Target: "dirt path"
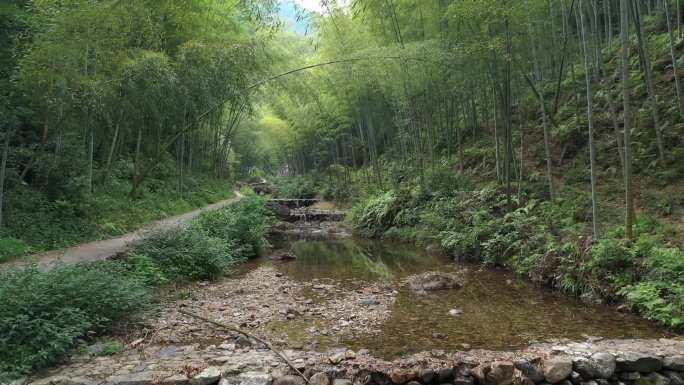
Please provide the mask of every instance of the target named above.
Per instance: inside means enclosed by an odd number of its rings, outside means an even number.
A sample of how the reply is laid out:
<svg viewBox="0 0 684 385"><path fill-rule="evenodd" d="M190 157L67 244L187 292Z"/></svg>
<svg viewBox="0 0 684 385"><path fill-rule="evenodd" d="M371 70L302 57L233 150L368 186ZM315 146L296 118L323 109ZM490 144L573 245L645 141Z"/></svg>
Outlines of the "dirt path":
<svg viewBox="0 0 684 385"><path fill-rule="evenodd" d="M36 263L40 265L49 266L61 263L72 264L83 262L89 262L108 259L126 250L129 244L142 238L146 232L169 229L184 224L196 217L204 210L212 210L221 208L238 201L244 197L244 196L235 190L235 197L230 199L225 200L182 214L150 223L142 228L115 238L90 242L64 249L50 251L34 255L2 264L0 266L18 266L30 263Z"/></svg>

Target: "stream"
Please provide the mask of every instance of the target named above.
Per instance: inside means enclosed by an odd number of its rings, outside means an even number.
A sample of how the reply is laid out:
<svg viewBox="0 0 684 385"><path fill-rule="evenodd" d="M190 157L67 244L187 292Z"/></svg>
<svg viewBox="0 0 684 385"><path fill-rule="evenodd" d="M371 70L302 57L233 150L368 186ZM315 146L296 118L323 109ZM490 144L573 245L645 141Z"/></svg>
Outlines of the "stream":
<svg viewBox="0 0 684 385"><path fill-rule="evenodd" d="M285 246L298 258L288 262L261 260L260 264L270 264L290 279L300 282L315 280L331 280L350 290L372 283L385 283L398 291L388 319L381 323L374 332L362 332L338 341L353 349L366 348L379 357L389 358L433 349L452 350L476 349L509 350L523 347L531 343L560 339L583 340L596 337L609 338L655 338L668 336L668 332L650 322L633 314L617 312L612 306L588 305L566 295L537 287L517 279L514 274L477 265L458 264L446 257L430 254L410 245L383 241L350 238L338 240L287 240ZM428 295L416 295L401 282L410 275L428 271L464 271L466 281L463 288L435 292ZM306 323L278 324L289 334L297 334ZM324 338L318 348L328 347ZM457 309L458 315L450 315L450 309Z"/></svg>

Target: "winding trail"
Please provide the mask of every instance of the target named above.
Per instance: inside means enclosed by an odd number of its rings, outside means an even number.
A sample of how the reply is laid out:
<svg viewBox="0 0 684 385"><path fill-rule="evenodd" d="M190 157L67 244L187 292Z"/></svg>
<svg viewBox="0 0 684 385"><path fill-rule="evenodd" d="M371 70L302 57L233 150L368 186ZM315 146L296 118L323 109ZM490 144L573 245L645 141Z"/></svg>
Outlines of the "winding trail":
<svg viewBox="0 0 684 385"><path fill-rule="evenodd" d="M115 238L89 242L68 248L45 252L0 264L0 268L5 267L26 265L30 263L36 263L41 266L48 267L60 264L73 264L85 262L90 262L109 259L126 250L130 244L141 239L149 232L170 229L186 223L198 216L204 211L219 209L241 200L244 196L238 191L234 191L235 197L212 204L189 212L153 222L137 230Z"/></svg>

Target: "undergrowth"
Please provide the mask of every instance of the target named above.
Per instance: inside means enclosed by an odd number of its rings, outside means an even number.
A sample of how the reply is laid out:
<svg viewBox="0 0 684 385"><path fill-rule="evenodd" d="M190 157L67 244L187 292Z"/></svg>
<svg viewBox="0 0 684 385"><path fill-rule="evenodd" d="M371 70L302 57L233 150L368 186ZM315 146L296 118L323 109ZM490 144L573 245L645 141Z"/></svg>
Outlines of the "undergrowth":
<svg viewBox="0 0 684 385"><path fill-rule="evenodd" d="M217 279L223 275L225 270L245 259L253 257L269 245L266 239L272 220L261 197L249 196L239 202L219 210L205 212L185 227L154 233L133 246L128 255L120 260L73 265L65 265L49 268L42 266L14 267L0 271L0 376L0 382L58 362L69 354L74 347L108 331L117 323L132 319L153 302L156 288L170 282ZM112 346L105 349L105 354L113 354L120 348Z"/></svg>
<svg viewBox="0 0 684 385"><path fill-rule="evenodd" d="M357 202L351 210L350 220L358 232L368 236L397 238L423 245L437 245L445 252L457 258L510 269L538 284L557 288L588 300L626 303L645 317L674 328L684 327L684 252L665 241L669 228L648 215L640 215L635 228L636 238L630 242L621 239L625 229L620 225L610 226L596 243L591 241L587 226L590 210L590 198L587 193L573 190L553 201L543 200L531 193L506 195L502 189L494 184L472 189L472 183L455 182L438 185L428 175L420 182L408 183L371 194Z"/></svg>

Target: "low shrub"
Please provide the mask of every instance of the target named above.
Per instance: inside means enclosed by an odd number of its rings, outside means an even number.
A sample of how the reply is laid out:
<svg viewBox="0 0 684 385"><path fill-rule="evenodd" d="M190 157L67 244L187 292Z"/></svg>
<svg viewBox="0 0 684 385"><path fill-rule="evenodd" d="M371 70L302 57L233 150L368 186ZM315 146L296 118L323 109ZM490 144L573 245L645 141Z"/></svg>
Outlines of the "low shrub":
<svg viewBox="0 0 684 385"><path fill-rule="evenodd" d="M19 239L11 237L0 237L0 262L7 260L14 257L18 257L30 254L32 250L30 246L23 241Z"/></svg>
<svg viewBox="0 0 684 385"><path fill-rule="evenodd" d="M210 237L218 238L229 242L232 246L232 254L241 258L251 258L258 255L270 246L266 237L269 232L274 220L273 213L266 207L264 199L255 196L249 196L234 204L218 210L204 212L192 223L192 229L199 231Z"/></svg>
<svg viewBox="0 0 684 385"><path fill-rule="evenodd" d="M155 233L137 243L133 248L133 254L148 258L158 265L165 278L177 280L213 280L219 278L227 267L236 264L240 259L239 255L234 252L234 245L229 241L209 236L191 226L178 228ZM157 279L153 269L148 268L146 260L136 266L144 268L140 273L144 275L152 275L151 279Z"/></svg>
<svg viewBox="0 0 684 385"><path fill-rule="evenodd" d="M0 270L0 347L0 380L25 373L31 370L57 362L83 338L105 331L115 323L131 316L148 305L150 294L144 283L136 277L129 274L125 266L118 262L100 262L90 264L59 266L49 270L42 270L35 266Z"/></svg>

